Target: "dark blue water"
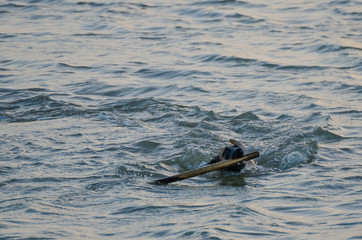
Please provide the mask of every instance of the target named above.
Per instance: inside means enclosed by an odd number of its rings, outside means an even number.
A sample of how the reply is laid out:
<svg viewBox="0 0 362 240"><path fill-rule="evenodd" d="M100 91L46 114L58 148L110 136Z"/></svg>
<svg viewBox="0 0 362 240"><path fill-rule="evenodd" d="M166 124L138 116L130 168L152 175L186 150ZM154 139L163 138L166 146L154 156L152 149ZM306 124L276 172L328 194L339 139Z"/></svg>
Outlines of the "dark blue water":
<svg viewBox="0 0 362 240"><path fill-rule="evenodd" d="M0 239L317 239L362 239L362 166L361 162L362 148L362 1L195 1L98 1L48 0L25 1L0 0ZM225 145L230 138L241 140L252 151L260 151L256 167L244 169L239 173L215 172L167 185L151 185L151 181L203 166Z"/></svg>

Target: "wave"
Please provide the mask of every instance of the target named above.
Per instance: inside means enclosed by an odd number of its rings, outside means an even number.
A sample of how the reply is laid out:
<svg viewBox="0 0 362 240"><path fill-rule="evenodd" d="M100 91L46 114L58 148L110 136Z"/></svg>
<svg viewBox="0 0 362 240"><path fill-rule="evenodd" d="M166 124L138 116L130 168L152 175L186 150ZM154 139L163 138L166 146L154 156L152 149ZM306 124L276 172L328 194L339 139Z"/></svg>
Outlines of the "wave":
<svg viewBox="0 0 362 240"><path fill-rule="evenodd" d="M144 68L139 70L134 74L147 78L157 78L170 79L183 77L196 76L200 75L207 76L212 75L208 72L205 72L197 70L183 70L163 69L154 69Z"/></svg>
<svg viewBox="0 0 362 240"><path fill-rule="evenodd" d="M223 15L219 12L213 11L208 11L203 8L186 8L179 11L180 15L187 15L200 18L200 17L205 18L211 18L215 20L216 19L221 17Z"/></svg>
<svg viewBox="0 0 362 240"><path fill-rule="evenodd" d="M200 19L200 21L207 23L212 23L226 21L232 21L239 24L257 24L265 21L265 19L255 17L245 13L241 13L240 11L236 11L232 13L229 11L223 11L214 6L223 5L233 5L239 9L248 8L258 8L266 6L264 5L259 5L245 2L235 1L205 1L201 2L196 2L186 7L177 11L181 15L185 15L191 17Z"/></svg>
<svg viewBox="0 0 362 240"><path fill-rule="evenodd" d="M47 90L40 88L32 88L24 90L17 90L5 89L7 94L1 97L0 98L7 98L7 101L0 102L0 109L3 111L0 115L0 119L4 120L8 122L25 122L58 118L61 118L67 116L73 116L82 113L83 111L78 105L60 100L56 100L52 98L52 94L47 93Z"/></svg>
<svg viewBox="0 0 362 240"><path fill-rule="evenodd" d="M268 6L264 4L262 4L252 3L247 1L243 1L227 0L206 0L202 1L197 1L191 5L201 6L205 5L216 6L222 5L229 6L246 7L251 8L260 8Z"/></svg>
<svg viewBox="0 0 362 240"><path fill-rule="evenodd" d="M255 63L259 61L255 59L241 58L242 57L229 56L224 56L216 54L209 54L207 55L199 55L195 57L195 59L200 60L202 61L200 62L218 62L225 63L230 62L235 63L240 65L245 64Z"/></svg>
<svg viewBox="0 0 362 240"><path fill-rule="evenodd" d="M15 3L11 3L7 4L4 4L0 5L0 8L24 8L28 9L29 8L33 8L36 6L34 5L30 5Z"/></svg>
<svg viewBox="0 0 362 240"><path fill-rule="evenodd" d="M328 66L308 65L290 65L274 63L262 60L256 59L247 58L232 56L226 56L215 54L206 54L208 55L203 55L195 56L194 58L202 62L210 62L223 63L231 65L232 67L249 66L259 66L271 69L280 70L285 70L283 71L290 70L301 70L305 71L309 70L322 70L330 68L332 68Z"/></svg>
<svg viewBox="0 0 362 240"><path fill-rule="evenodd" d="M87 70L92 69L94 69L94 67L87 66L81 65L74 65L63 63L58 63L58 66L61 68L67 68L80 70L81 69Z"/></svg>
<svg viewBox="0 0 362 240"><path fill-rule="evenodd" d="M267 20L263 19L260 19L256 18L246 15L238 13L234 13L236 14L226 15L226 17L231 18L240 23L247 24L253 24L263 22Z"/></svg>
<svg viewBox="0 0 362 240"><path fill-rule="evenodd" d="M356 50L361 51L362 49L362 48L357 47L353 46L346 46L334 44L317 44L310 47L309 48L311 52L327 53L331 52L335 52L347 50Z"/></svg>
<svg viewBox="0 0 362 240"><path fill-rule="evenodd" d="M323 142L334 142L339 141L343 139L344 139L344 137L336 133L333 133L332 131L325 129L321 127L317 127L312 133L315 137L316 139L323 140Z"/></svg>

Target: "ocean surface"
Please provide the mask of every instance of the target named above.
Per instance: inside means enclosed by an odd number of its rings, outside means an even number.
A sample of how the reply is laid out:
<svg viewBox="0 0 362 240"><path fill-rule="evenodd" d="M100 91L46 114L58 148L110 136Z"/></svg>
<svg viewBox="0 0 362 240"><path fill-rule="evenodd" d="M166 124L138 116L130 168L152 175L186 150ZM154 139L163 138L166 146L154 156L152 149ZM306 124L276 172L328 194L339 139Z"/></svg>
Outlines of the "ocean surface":
<svg viewBox="0 0 362 240"><path fill-rule="evenodd" d="M362 239L362 1L354 0L318 1L214 0L136 1L94 0L0 0L0 239ZM204 166L231 138L243 141L249 152L260 151L257 166L244 169L239 173L217 171L167 185L150 184L155 180Z"/></svg>

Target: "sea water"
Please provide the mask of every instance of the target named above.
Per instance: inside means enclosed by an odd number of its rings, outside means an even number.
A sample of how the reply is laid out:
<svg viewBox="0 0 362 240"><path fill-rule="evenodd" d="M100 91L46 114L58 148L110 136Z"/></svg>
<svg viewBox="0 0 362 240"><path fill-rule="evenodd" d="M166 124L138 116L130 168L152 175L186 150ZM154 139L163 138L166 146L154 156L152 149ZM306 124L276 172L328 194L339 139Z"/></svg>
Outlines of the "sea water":
<svg viewBox="0 0 362 240"><path fill-rule="evenodd" d="M202 0L148 1L82 0L0 0L0 238L8 239L362 239L362 142L362 2L357 0L337 1L274 1ZM240 173L214 172L168 185L152 185L154 180L204 166L232 138L242 141L248 148L248 152L260 151L256 167L245 169Z"/></svg>

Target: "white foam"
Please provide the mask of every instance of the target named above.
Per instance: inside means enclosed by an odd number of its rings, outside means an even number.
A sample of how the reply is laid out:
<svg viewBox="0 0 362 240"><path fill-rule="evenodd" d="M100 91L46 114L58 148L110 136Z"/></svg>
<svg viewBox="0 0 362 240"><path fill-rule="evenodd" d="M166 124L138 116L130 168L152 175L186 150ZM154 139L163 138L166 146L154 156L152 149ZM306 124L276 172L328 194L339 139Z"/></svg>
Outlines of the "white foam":
<svg viewBox="0 0 362 240"><path fill-rule="evenodd" d="M297 151L293 151L295 152L290 153L283 158L281 162L280 167L282 169L288 169L296 166L303 163L307 163L307 159L305 155Z"/></svg>

